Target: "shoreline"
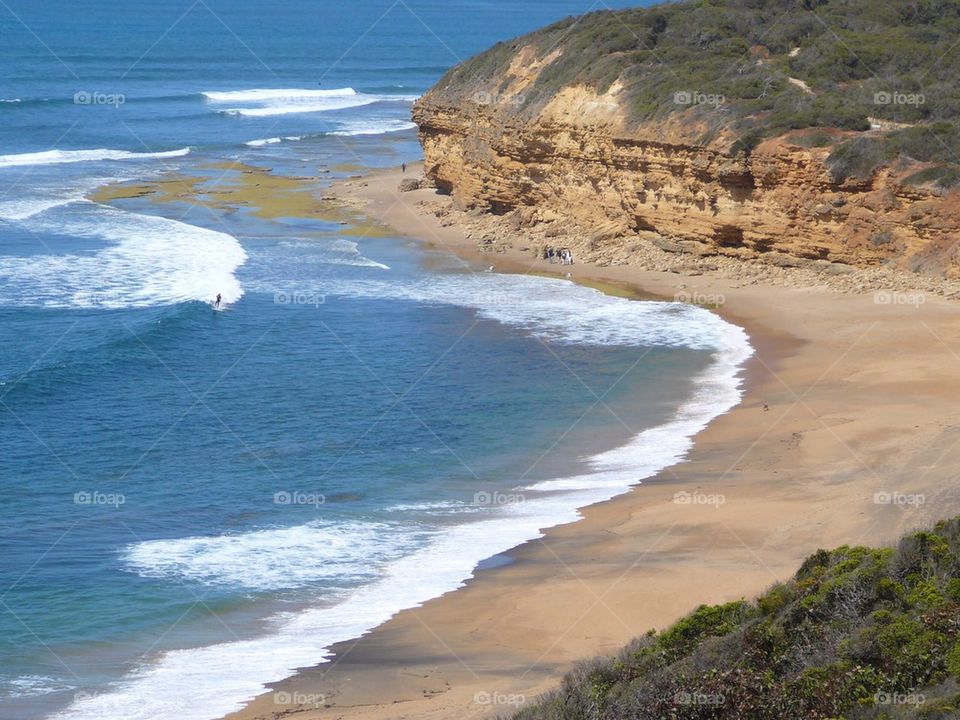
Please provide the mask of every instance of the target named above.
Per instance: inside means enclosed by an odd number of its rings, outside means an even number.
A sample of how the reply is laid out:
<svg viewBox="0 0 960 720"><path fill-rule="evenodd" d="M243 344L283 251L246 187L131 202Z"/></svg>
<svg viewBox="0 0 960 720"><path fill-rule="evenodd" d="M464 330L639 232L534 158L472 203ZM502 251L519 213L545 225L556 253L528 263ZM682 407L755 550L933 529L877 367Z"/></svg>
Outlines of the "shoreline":
<svg viewBox="0 0 960 720"><path fill-rule="evenodd" d="M557 683L573 662L616 650L630 638L678 619L698 605L752 596L794 572L804 556L817 549L846 543L883 544L907 529L960 511L960 497L944 496L922 508L875 503L874 492L936 493L946 485L943 460L954 452L950 428L960 420L955 401L942 390L954 368L956 346L935 347L935 337L957 339L949 324L960 314L953 305L934 297L921 307L877 306L870 297L845 295L821 289L747 286L712 277L690 277L623 266L604 268L577 264L563 267L572 279L670 299L680 290L723 297L719 314L748 331L755 353L743 367L743 401L699 433L687 458L622 495L581 509L582 520L549 528L542 539L529 541L505 553L513 562L477 572L463 587L399 614L359 639L334 646L332 659L286 679L228 718L434 718L487 717L512 712L515 699L529 700ZM492 261L498 271L561 275L521 250L485 254L454 225L444 226L416 204L438 199L429 189L397 193L400 171L388 170L337 183L329 192L413 240L450 252L480 268ZM915 466L886 467L891 455L915 454L914 461L940 445L944 456L917 479ZM908 352L897 359L870 350L895 331L906 348L937 359L923 364ZM897 405L897 394L863 391L890 382L909 385L926 399ZM676 491L724 494L722 506L676 504ZM863 461L867 451L884 456L883 473ZM906 427L904 412L921 422ZM277 705L275 693L285 693L286 705ZM415 176L419 166L411 164L407 177Z"/></svg>

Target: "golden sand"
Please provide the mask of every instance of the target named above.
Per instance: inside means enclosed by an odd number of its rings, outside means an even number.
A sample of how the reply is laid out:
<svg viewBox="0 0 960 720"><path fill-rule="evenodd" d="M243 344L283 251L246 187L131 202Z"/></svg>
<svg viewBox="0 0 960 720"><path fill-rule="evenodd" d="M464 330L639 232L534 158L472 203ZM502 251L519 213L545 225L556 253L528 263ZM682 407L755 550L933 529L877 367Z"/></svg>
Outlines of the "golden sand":
<svg viewBox="0 0 960 720"><path fill-rule="evenodd" d="M230 717L236 720L273 718L363 720L398 718L453 720L507 716L514 707L490 704L490 697L530 699L555 685L576 660L614 651L632 637L669 624L698 605L748 597L793 574L804 557L819 547L890 542L909 528L960 513L960 492L953 469L960 466L960 312L957 305L931 295L921 306L876 305L871 295L844 295L822 288L747 286L712 277L685 277L627 266L599 267L578 264L564 268L574 278L605 290L627 284L661 297L673 297L679 288L725 298L720 313L748 329L757 353L746 369L749 382L742 404L701 432L688 459L624 495L583 510L584 520L548 530L543 538L510 551L515 563L481 572L462 589L400 613L359 640L337 645L334 660L303 670L274 687L289 697L324 697L323 703L290 706L269 691ZM466 259L483 269L491 260L455 226L444 227L417 204L432 191L396 192L400 171L386 171L340 185L333 192L347 203L362 201L377 222ZM513 249L496 257L497 270L556 274L547 263ZM876 493L923 493L927 503L908 508L875 501ZM675 492L721 494L726 501L720 506L677 503Z"/></svg>

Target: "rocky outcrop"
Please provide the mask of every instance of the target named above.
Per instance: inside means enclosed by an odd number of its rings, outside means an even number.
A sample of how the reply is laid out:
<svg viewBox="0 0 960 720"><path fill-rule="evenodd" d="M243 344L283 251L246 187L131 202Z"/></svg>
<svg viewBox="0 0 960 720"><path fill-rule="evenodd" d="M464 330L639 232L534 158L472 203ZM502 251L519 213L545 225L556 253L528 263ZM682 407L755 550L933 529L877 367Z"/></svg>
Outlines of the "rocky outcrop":
<svg viewBox="0 0 960 720"><path fill-rule="evenodd" d="M523 61L523 48L515 55L515 74L487 92L441 85L415 103L413 115L424 151L426 175L463 208L479 208L497 216L516 215L518 227L546 224L567 236L563 243L584 252L620 253L619 261L628 262L632 238L655 236L692 255L722 255L746 259L762 257L786 267L795 259L865 267L883 266L951 278L960 277L960 252L957 248L960 208L956 195L929 188L907 187L899 181L908 171L882 168L868 180L834 181L825 163L829 148L804 148L780 138L765 141L748 154L732 152L721 133L704 146L696 143L699 107L676 113L667 121L627 127L616 85L601 96L583 87L566 88L536 105L535 112L518 112L519 99L541 69Z"/></svg>

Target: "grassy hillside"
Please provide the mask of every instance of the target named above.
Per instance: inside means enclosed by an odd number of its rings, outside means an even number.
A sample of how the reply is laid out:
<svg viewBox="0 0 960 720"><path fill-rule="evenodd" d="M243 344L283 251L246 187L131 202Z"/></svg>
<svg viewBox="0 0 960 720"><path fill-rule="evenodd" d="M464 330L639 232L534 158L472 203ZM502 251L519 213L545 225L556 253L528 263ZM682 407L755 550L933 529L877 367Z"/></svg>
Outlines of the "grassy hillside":
<svg viewBox="0 0 960 720"><path fill-rule="evenodd" d="M541 59L560 49L560 55L544 69L532 87L504 103L508 112L532 115L563 87L582 84L603 92L619 81L632 123L639 125L682 111L695 116L705 144L724 130L734 133L733 152L750 152L761 140L794 132L797 144L836 146L830 164L836 178L868 176L878 165L905 162L933 163L910 182L953 185L959 176L953 166L960 165L960 46L960 0L686 0L647 8L599 12L565 20L518 39L498 45L448 72L438 85L438 91L463 95L483 91L499 99L511 58L521 48L530 46ZM803 132L811 128L838 128L858 135ZM883 132L865 133L872 127L870 118L908 126L882 124Z"/></svg>
<svg viewBox="0 0 960 720"><path fill-rule="evenodd" d="M791 581L774 587L755 601L700 608L668 629L636 639L617 656L583 663L565 679L561 689L516 715L515 720L711 719L778 720L812 720L818 718L922 718L930 720L960 716L960 517L903 538L896 548L842 547L829 552L822 549L807 559Z"/></svg>

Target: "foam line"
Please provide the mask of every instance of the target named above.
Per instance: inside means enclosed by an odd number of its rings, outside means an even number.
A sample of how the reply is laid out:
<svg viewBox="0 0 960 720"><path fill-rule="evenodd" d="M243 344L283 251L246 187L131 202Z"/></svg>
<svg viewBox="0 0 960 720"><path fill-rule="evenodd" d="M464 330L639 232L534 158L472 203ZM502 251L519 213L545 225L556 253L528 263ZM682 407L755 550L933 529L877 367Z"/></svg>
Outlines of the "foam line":
<svg viewBox="0 0 960 720"><path fill-rule="evenodd" d="M533 334L544 334L560 342L647 346L654 344L710 350L714 361L696 379L696 392L666 424L642 432L622 446L586 459L591 472L572 478L560 478L524 488L525 501L486 509L476 521L444 526L419 540L418 548L405 553L410 530L398 531L401 540L391 545L381 537L376 542L399 551L398 557L383 557L375 576L331 607L311 609L274 618L273 631L259 638L169 652L127 678L110 692L79 700L55 717L61 720L214 720L234 710L275 682L328 656L331 645L354 638L389 619L392 615L462 586L480 561L542 535L542 529L576 520L581 507L611 498L682 459L692 444L694 435L741 400L740 367L753 352L745 332L703 309L678 304L630 301L559 281L515 276L462 276L438 278L404 287L384 283L350 284L339 291L360 296L393 287L394 298L471 306L483 315ZM160 572L212 583L234 579L240 566L245 573L266 572L270 564L303 558L297 549L287 559L276 555L278 537L300 537L291 547L303 549L316 526L308 525L281 531L256 531L238 536L163 541L133 547L127 556L136 572ZM358 535L364 544L377 537L377 530L365 527Z"/></svg>
<svg viewBox="0 0 960 720"><path fill-rule="evenodd" d="M0 168L36 165L45 165L91 161L168 158L185 156L190 152L190 148L182 148L177 150L158 152L132 152L123 150L107 149L77 150L51 150L39 152L8 155L0 155Z"/></svg>

